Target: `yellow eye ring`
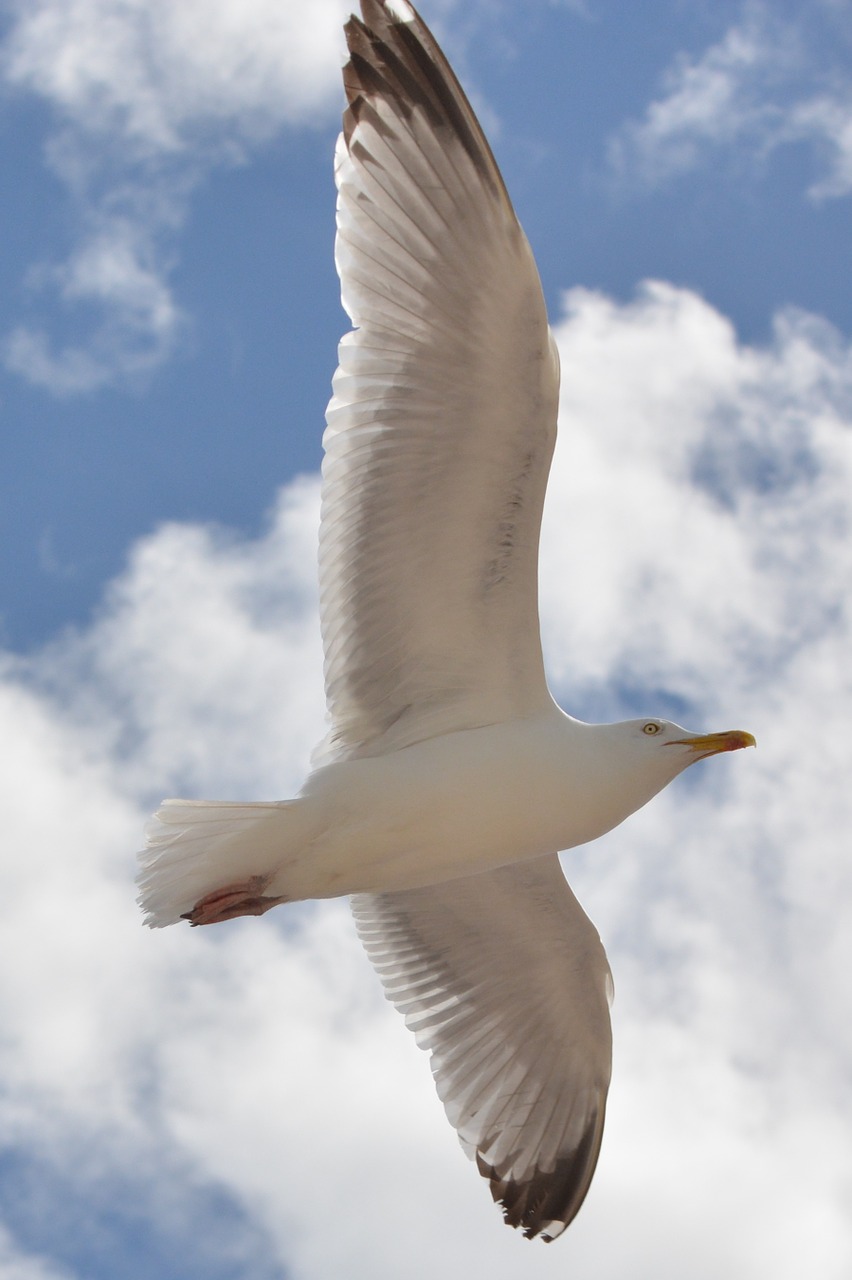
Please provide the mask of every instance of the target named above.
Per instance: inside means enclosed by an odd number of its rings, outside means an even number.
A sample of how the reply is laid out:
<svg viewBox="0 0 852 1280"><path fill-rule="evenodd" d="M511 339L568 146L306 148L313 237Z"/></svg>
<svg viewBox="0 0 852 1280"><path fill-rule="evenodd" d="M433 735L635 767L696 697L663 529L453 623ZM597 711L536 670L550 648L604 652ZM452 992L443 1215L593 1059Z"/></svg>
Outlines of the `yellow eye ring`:
<svg viewBox="0 0 852 1280"><path fill-rule="evenodd" d="M648 722L643 727L643 733L650 735L654 735L660 732L662 727L661 725L655 722Z"/></svg>

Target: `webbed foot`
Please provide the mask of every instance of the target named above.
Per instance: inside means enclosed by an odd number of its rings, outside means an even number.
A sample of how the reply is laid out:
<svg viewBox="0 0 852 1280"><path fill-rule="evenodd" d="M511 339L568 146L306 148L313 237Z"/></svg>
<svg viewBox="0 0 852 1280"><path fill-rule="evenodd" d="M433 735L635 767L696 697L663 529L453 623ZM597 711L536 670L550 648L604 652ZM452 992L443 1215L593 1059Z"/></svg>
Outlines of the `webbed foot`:
<svg viewBox="0 0 852 1280"><path fill-rule="evenodd" d="M192 926L213 924L241 916L260 916L273 907L288 901L286 897L263 896L262 892L270 878L265 876L253 876L246 880L225 886L202 897L189 912L180 917L189 921Z"/></svg>

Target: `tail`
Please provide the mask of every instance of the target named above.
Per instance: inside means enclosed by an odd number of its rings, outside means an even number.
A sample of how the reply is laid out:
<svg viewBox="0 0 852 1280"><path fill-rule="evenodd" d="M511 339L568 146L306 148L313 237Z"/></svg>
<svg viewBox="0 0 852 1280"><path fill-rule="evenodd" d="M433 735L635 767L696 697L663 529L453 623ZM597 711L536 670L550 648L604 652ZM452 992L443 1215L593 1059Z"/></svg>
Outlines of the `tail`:
<svg viewBox="0 0 852 1280"><path fill-rule="evenodd" d="M146 848L138 855L141 867L137 880L140 891L138 901L146 916L145 923L152 927L162 927L175 923L204 896L225 884L257 875L266 876L280 864L284 851L284 811L295 802L247 803L217 802L167 799L146 827Z"/></svg>

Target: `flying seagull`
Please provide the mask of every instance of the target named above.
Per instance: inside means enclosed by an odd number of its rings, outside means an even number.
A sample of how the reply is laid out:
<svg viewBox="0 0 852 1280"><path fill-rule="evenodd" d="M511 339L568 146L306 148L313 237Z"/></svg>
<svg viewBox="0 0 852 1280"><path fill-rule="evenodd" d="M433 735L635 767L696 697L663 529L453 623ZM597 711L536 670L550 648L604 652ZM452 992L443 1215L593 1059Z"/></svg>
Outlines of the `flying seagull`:
<svg viewBox="0 0 852 1280"><path fill-rule="evenodd" d="M556 706L545 680L538 622L537 561L543 501L556 432L559 365L534 260L481 127L433 35L407 0L361 0L362 15L347 22L346 107L334 165L338 190L336 260L352 331L342 339L325 437L319 563L326 688L331 728L296 799L254 804L166 799L150 825L139 881L149 925L206 925L303 899L351 895L358 932L390 998L427 1051L446 1112L511 1225L550 1241L569 1225L584 1200L598 1159L611 1066L610 972L599 936L564 880L557 854L611 830L698 759L755 744L741 730L697 735L658 717L601 725L579 722Z"/></svg>

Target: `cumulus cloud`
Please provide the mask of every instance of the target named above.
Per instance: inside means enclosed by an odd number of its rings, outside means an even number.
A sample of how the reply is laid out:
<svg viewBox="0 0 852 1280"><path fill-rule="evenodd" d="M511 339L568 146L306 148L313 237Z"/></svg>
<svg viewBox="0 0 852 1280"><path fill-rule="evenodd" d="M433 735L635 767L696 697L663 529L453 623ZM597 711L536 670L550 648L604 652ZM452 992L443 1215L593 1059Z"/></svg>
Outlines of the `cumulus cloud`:
<svg viewBox="0 0 852 1280"><path fill-rule="evenodd" d="M339 99L340 27L349 6L345 0L312 0L309 22L297 0L217 0L213 4L192 0L12 0L10 26L0 53L0 74L9 89L32 96L48 108L54 121L44 159L63 183L81 231L67 261L42 264L29 272L30 287L80 315L93 306L100 317L83 342L58 343L42 328L20 326L7 335L1 350L7 369L60 395L93 390L107 383L136 377L155 367L176 348L187 322L170 284L175 242L192 191L214 165L234 163L246 150L286 126L304 126L333 115Z"/></svg>
<svg viewBox="0 0 852 1280"><path fill-rule="evenodd" d="M764 350L740 347L730 323L695 294L661 283L649 283L634 303L622 308L603 296L580 289L568 294L561 334L565 349L560 454L567 459L549 493L549 518L557 506L577 525L576 537L546 542L548 572L577 591L578 608L568 592L559 598L554 630L566 637L554 659L569 674L575 670L606 682L615 670L626 685L656 681L663 690L675 669L679 698L692 689L696 705L705 704L709 691L726 685L725 672L733 654L781 676L802 641L831 633L847 559L822 535L826 524L842 525L846 517L851 365L848 347L828 325L793 309L776 316L774 346ZM612 569L610 579L600 582L598 556L576 555L579 548L607 546ZM573 428L590 420L621 425L617 448L597 430ZM666 550L674 544L689 571L675 584L682 571ZM629 629L615 624L625 609L634 622ZM630 545L624 548L624 528L631 530ZM617 360L619 377L607 376Z"/></svg>
<svg viewBox="0 0 852 1280"><path fill-rule="evenodd" d="M294 786L323 727L319 625L316 617L315 532L318 515L318 482L298 479L283 491L264 538L247 541L222 528L171 523L132 548L126 573L109 587L100 617L93 629L64 636L44 651L38 663L17 666L30 685L65 706L77 725L96 735L94 750L119 757L124 789L131 796L174 788L213 794L228 786L248 799L274 796L283 785ZM187 734L186 725L198 723L198 730Z"/></svg>
<svg viewBox="0 0 852 1280"><path fill-rule="evenodd" d="M650 103L641 119L627 122L609 142L609 163L622 180L657 185L700 165L711 152L737 148L738 157L763 160L786 144L810 143L823 174L807 190L814 200L848 195L852 187L852 103L842 65L834 63L835 49L825 40L817 46L812 33L814 13L809 12L807 25L785 20L764 5L751 5L742 20L730 27L723 37L697 57L680 55L665 75L660 96Z"/></svg>
<svg viewBox="0 0 852 1280"><path fill-rule="evenodd" d="M431 1087L427 1062L383 999L341 902L299 906L209 930L143 931L132 897L133 853L146 812L165 793L254 798L292 794L322 729L320 656L313 569L319 486L313 477L287 486L259 539L246 540L221 529L171 523L136 545L90 628L63 636L31 659L6 658L0 677L5 830L0 930L8 960L0 969L0 1103L5 1162L29 1161L47 1211L34 1218L15 1197L3 1199L17 1275L90 1275L121 1198L145 1225L147 1252L114 1274L141 1275L158 1246L184 1259L182 1275L352 1277L564 1276L565 1267L607 1279L641 1270L662 1277L798 1278L805 1266L840 1280L852 1264L848 1216L851 1028L838 1014L851 965L848 761L852 456L852 358L838 334L812 316L782 314L770 347L744 348L726 319L692 293L653 282L626 306L583 289L568 293L558 335L563 364L562 428L544 525L542 613L549 669L563 704L588 719L667 710L694 728L748 727L758 735L759 751L698 766L617 832L565 858L571 879L606 939L616 979L616 1071L601 1166L588 1203L566 1238L550 1249L532 1247L502 1226L483 1184L458 1148ZM97 1224L76 1254L44 1225L75 1194Z"/></svg>
<svg viewBox="0 0 852 1280"><path fill-rule="evenodd" d="M117 0L38 0L34 3L13 2L14 23L6 42L4 68L8 82L44 96L67 122L149 152L183 150L223 120L240 136L252 131L269 132L287 120L304 122L336 96L341 23L350 8L345 0L313 0L309 23L302 3L272 0L218 1Z"/></svg>

